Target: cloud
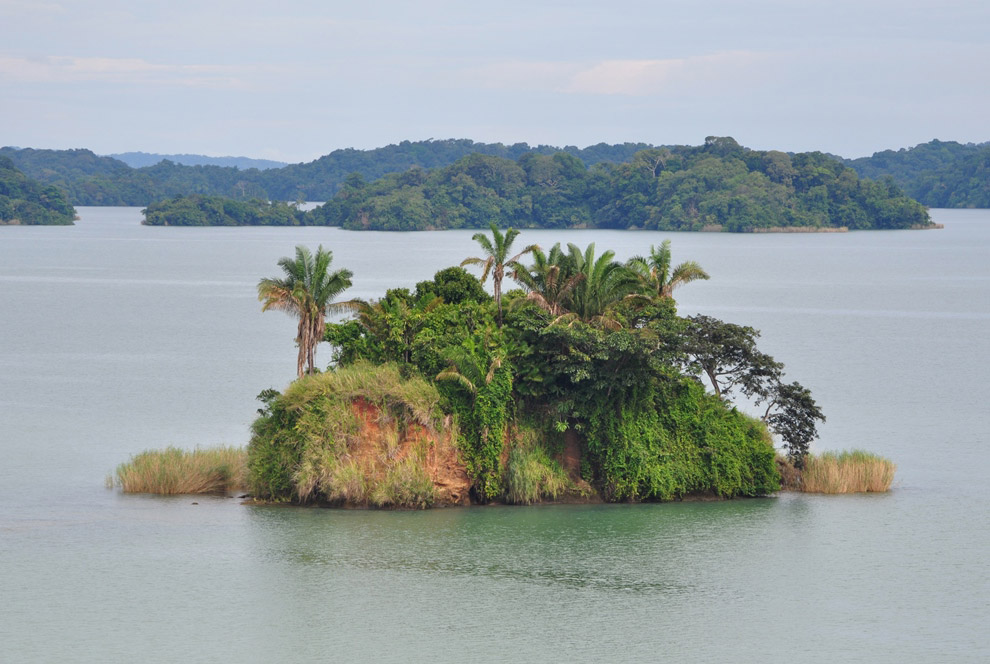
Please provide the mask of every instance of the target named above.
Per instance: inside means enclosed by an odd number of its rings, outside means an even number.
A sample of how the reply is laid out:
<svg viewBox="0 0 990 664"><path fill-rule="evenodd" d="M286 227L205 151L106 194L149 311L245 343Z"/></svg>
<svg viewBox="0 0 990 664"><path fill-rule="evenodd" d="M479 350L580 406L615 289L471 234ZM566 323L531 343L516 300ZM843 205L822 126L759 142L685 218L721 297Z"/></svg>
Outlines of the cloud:
<svg viewBox="0 0 990 664"><path fill-rule="evenodd" d="M570 94L644 96L667 94L673 89L700 89L750 83L764 78L763 70L770 59L770 55L748 51L731 51L691 57L664 59L614 59L595 62L503 61L464 70L464 75L484 87L514 90L539 90Z"/></svg>
<svg viewBox="0 0 990 664"><path fill-rule="evenodd" d="M15 56L0 56L0 78L20 82L37 83L102 82L135 84L140 83L189 87L212 87L235 88L247 87L245 76L258 70L254 67L193 64L160 64L137 58L72 57L53 56L34 58Z"/></svg>
<svg viewBox="0 0 990 664"><path fill-rule="evenodd" d="M624 60L608 60L598 63L575 74L562 91L584 94L646 96L663 94L673 87L719 84L729 84L742 78L752 78L766 58L761 54L745 51L735 51L683 58Z"/></svg>

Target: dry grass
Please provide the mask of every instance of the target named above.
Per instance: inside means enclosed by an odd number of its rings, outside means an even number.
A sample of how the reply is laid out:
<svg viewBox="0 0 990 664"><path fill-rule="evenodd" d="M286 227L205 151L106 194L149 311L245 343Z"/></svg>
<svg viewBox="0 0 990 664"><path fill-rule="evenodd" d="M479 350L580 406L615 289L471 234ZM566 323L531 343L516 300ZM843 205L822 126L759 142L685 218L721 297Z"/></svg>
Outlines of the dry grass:
<svg viewBox="0 0 990 664"><path fill-rule="evenodd" d="M439 394L433 385L418 377L404 379L395 365L375 365L365 362L359 362L336 370L301 378L288 387L284 393L283 400L287 409L302 409L320 395L341 401L351 401L361 398L380 407L385 412L390 407L397 407L409 419L431 429L435 427L441 415L439 408Z"/></svg>
<svg viewBox="0 0 990 664"><path fill-rule="evenodd" d="M147 451L135 456L129 461L118 466L113 477L108 479L108 483L119 487L126 493L151 493L168 495L181 494L223 494L228 492L245 490L247 486L247 453L243 448L223 447L186 451L172 447L163 450Z"/></svg>
<svg viewBox="0 0 990 664"><path fill-rule="evenodd" d="M896 465L888 459L860 450L837 452L827 452L818 456L810 455L806 459L801 481L801 490L805 492L832 494L864 492L887 492L893 482Z"/></svg>
<svg viewBox="0 0 990 664"><path fill-rule="evenodd" d="M397 507L423 509L432 505L436 499L436 487L419 459L410 456L389 468L384 477L370 492L370 501L378 507Z"/></svg>

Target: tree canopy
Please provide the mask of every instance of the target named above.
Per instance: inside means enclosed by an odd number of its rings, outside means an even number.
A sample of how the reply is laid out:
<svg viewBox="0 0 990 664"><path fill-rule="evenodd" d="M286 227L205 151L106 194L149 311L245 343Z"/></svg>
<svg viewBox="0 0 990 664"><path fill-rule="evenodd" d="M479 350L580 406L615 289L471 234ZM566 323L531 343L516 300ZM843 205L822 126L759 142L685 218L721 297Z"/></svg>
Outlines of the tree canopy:
<svg viewBox="0 0 990 664"><path fill-rule="evenodd" d="M151 204L143 212L145 218L143 223L147 225L174 226L293 226L302 224L306 216L294 205L281 202L270 202L259 199L241 201L214 196L193 195L182 196Z"/></svg>
<svg viewBox="0 0 990 664"><path fill-rule="evenodd" d="M990 208L990 143L978 144L934 140L907 149L889 150L875 153L871 156L844 161L862 176L880 180L889 178L913 198L928 206L952 208Z"/></svg>
<svg viewBox="0 0 990 664"><path fill-rule="evenodd" d="M339 226L350 229L407 230L482 228L494 224L519 228L637 228L655 230L725 230L738 232L779 228L822 228L883 229L922 227L932 224L925 208L905 195L892 183L859 179L855 172L823 153L786 154L781 152L748 150L727 137L710 137L703 146L638 151L629 162L588 167L577 158L562 151L549 156L529 152L515 161L476 153L447 166L429 171L418 169L386 176L376 181L348 184L328 203L306 214L312 223Z"/></svg>
<svg viewBox="0 0 990 664"><path fill-rule="evenodd" d="M0 224L51 225L65 225L72 224L75 217L75 211L58 188L31 179L15 167L10 159L0 156Z"/></svg>

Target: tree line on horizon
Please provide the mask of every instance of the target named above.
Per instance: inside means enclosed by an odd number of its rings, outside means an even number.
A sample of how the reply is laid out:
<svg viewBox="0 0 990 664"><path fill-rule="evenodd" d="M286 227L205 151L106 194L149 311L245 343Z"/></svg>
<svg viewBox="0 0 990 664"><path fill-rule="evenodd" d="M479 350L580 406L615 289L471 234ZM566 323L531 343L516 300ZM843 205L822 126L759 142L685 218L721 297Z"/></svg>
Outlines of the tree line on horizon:
<svg viewBox="0 0 990 664"><path fill-rule="evenodd" d="M285 201L326 201L333 197L355 172L368 182L413 168L430 169L445 167L473 153L516 160L528 153L549 156L561 152L577 157L588 167L603 163L618 164L630 161L638 151L661 148L647 143L597 144L586 148L479 143L466 139L406 141L373 150L339 149L313 161L264 170L208 165L188 166L165 161L135 169L118 159L97 155L87 149L59 150L0 148L0 155L7 156L29 177L59 187L73 205L123 205L140 206L181 195L200 194L246 200L256 198ZM990 207L987 172L990 161L990 144L967 144L935 140L909 149L889 150L859 159L832 158L856 170L860 176L881 181L888 176L911 197L930 207ZM693 146L665 146L675 154Z"/></svg>
<svg viewBox="0 0 990 664"><path fill-rule="evenodd" d="M527 152L515 160L473 153L448 166L431 169L413 168L368 182L356 172L347 177L342 189L327 203L308 212L291 212L289 205L257 199L251 204L200 195L180 197L148 205L145 223L175 225L323 225L355 230L418 230L484 228L492 223L520 228L598 228L679 231L720 230L739 232L780 228L817 229L887 229L925 227L932 224L924 207L903 195L892 181L878 182L858 178L853 170L821 153L790 154L747 149L729 137L708 137L702 146L638 150L626 163L598 163L590 167L565 151L547 155Z"/></svg>

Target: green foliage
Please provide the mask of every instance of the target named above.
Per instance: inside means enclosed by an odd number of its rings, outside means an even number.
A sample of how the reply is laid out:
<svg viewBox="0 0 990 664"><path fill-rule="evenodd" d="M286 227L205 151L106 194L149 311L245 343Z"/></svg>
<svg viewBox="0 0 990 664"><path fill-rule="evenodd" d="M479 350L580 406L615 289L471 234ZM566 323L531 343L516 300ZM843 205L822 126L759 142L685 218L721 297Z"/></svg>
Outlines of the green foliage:
<svg viewBox="0 0 990 664"><path fill-rule="evenodd" d="M855 172L824 153L789 154L745 149L729 137L709 137L703 146L650 149L637 153L627 163L603 164L591 169L571 154L524 154L516 160L473 154L442 168L409 174L393 174L359 187L347 187L322 207L307 213L312 222L354 229L404 230L435 228L482 228L492 225L549 228L563 227L642 228L657 230L701 230L709 226L737 232L780 227L838 228L904 228L931 224L924 207L906 197L896 186L859 179Z"/></svg>
<svg viewBox="0 0 990 664"><path fill-rule="evenodd" d="M71 225L75 217L75 211L60 191L52 186L30 179L17 169L9 158L0 156L0 224L49 225Z"/></svg>
<svg viewBox="0 0 990 664"><path fill-rule="evenodd" d="M284 257L277 262L285 277L263 278L258 283L258 299L263 302L263 312L271 309L285 312L298 319L296 342L299 349L297 359L297 375L302 376L305 370L312 374L315 370L315 354L318 343L324 339L326 326L325 320L327 315L334 312L351 311L358 307L358 303L353 301L341 302L334 301L343 291L350 287L352 274L348 269L329 270L334 256L320 244L314 256L305 246L298 245L294 258Z"/></svg>
<svg viewBox="0 0 990 664"><path fill-rule="evenodd" d="M182 165L166 159L140 168L85 150L47 150L0 148L0 156L7 156L30 178L58 188L73 205L145 205L179 196L198 194L236 199L334 201L310 216L311 223L336 225L345 219L354 227L388 227L392 229L483 227L491 220L523 227L563 228L590 225L624 228L629 226L689 230L705 224L720 224L734 230L765 226L818 225L828 216L826 225L862 228L877 225L872 216L890 188L880 182L861 186L842 169L843 163L861 177L879 181L889 177L910 196L926 205L942 207L989 207L986 171L990 146L938 141L849 161L815 152L811 169L803 155L747 150L728 137L708 137L702 146L655 147L646 144L596 145L585 148L474 143L470 140L408 141L372 150L339 149L312 162L264 170L213 165ZM899 215L918 218L920 207L904 203L898 190L890 209L878 211L903 225ZM512 169L501 168L502 179L485 176L484 167L492 157L516 164ZM471 156L475 169L456 168L440 179L434 173ZM373 203L360 191L370 186L376 199ZM835 162L833 178L820 160ZM381 189L376 181L388 176L389 187ZM697 162L713 158L706 167Z"/></svg>
<svg viewBox="0 0 990 664"><path fill-rule="evenodd" d="M241 201L216 196L192 195L180 196L150 204L143 212L145 216L144 224L162 226L298 226L304 221L304 214L296 208L294 204L256 199Z"/></svg>
<svg viewBox="0 0 990 664"><path fill-rule="evenodd" d="M505 470L504 493L504 500L509 503L527 505L544 500L555 500L574 486L558 462L550 457L546 448L537 441L538 432L534 430L526 430L521 432L515 446L510 450Z"/></svg>
<svg viewBox="0 0 990 664"><path fill-rule="evenodd" d="M461 345L446 348L443 353L449 368L437 374L436 379L444 385L448 404L457 415L462 434L461 445L468 471L474 481L478 500L488 502L501 494L502 471L501 462L512 397L512 372L503 355L501 336L490 327L479 333L465 338Z"/></svg>
<svg viewBox="0 0 990 664"><path fill-rule="evenodd" d="M927 206L955 208L965 207L990 208L990 144L962 144L952 141L934 140L908 149L882 151L867 157L845 161L846 165L856 170L860 176L880 180L889 178L911 197Z"/></svg>
<svg viewBox="0 0 990 664"><path fill-rule="evenodd" d="M132 168L119 159L97 155L89 150L48 150L0 148L0 155L9 157L30 177L55 186L75 205L122 205L143 206L180 195L201 194L243 200L253 199L327 201L337 193L360 188L363 184L391 173L403 174L406 182L415 181L416 173L426 169L444 167L471 154L490 155L515 160L528 153L555 154L560 149L549 146L531 147L523 142L512 145L476 143L465 139L406 142L371 150L342 149L334 151L312 162L262 170L213 165L182 165L166 159L144 167ZM575 147L563 148L589 165L604 161L620 162L629 159L635 151L649 147L645 144L606 145L602 143L582 150Z"/></svg>
<svg viewBox="0 0 990 664"><path fill-rule="evenodd" d="M418 302L424 295L431 294L440 298L447 304L460 304L464 302L488 302L491 298L482 286L480 281L469 273L462 267L457 266L447 268L436 272L432 281L423 281L416 284L415 298Z"/></svg>
<svg viewBox="0 0 990 664"><path fill-rule="evenodd" d="M595 470L595 480L607 500L634 501L650 499L670 500L695 492L710 492L721 497L764 495L779 489L779 478L774 463L775 453L765 428L762 424L726 407L719 399L706 393L698 383L687 379L636 387L636 388L592 404L587 417L587 445Z"/></svg>

